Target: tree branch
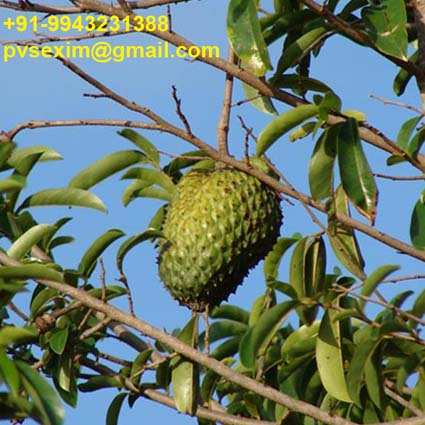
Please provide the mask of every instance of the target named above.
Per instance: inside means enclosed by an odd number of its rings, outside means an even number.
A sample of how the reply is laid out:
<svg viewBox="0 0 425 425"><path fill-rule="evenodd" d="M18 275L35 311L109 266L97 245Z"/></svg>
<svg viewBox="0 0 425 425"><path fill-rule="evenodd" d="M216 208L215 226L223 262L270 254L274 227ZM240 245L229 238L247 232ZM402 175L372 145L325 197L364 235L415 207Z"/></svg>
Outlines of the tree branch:
<svg viewBox="0 0 425 425"><path fill-rule="evenodd" d="M236 372L219 361L185 344L180 340L156 328L148 323L98 299L88 294L83 290L61 282L43 279L37 279L38 282L48 287L53 288L81 302L89 308L102 312L111 319L127 325L147 336L167 345L173 350L189 359L194 361L207 368L212 370L221 376L238 385L268 399L286 407L291 410L314 418L327 424L334 425L354 425L353 422L332 415L324 411L317 407L291 397L273 388L258 382L253 379ZM9 257L5 253L0 251L0 263L9 266L20 266L21 263Z"/></svg>

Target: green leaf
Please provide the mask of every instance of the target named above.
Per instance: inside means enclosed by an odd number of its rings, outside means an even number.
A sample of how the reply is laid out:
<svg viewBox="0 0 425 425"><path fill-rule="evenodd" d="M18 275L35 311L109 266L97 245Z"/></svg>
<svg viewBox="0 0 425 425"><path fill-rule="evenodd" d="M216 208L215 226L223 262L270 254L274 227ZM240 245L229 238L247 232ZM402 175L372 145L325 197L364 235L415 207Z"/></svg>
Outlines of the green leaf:
<svg viewBox="0 0 425 425"><path fill-rule="evenodd" d="M8 256L16 260L20 260L36 245L49 233L56 230L55 226L44 224L40 224L33 227L28 230L17 239L14 242L7 252Z"/></svg>
<svg viewBox="0 0 425 425"><path fill-rule="evenodd" d="M120 381L117 377L107 376L94 376L89 378L86 382L78 385L78 389L82 392L92 392L101 389L114 387L119 388L124 388Z"/></svg>
<svg viewBox="0 0 425 425"><path fill-rule="evenodd" d="M24 188L26 183L26 179L22 176L16 175L12 175L11 177L4 179L0 180L0 193L10 192L14 192L19 191Z"/></svg>
<svg viewBox="0 0 425 425"><path fill-rule="evenodd" d="M150 161L152 165L159 169L160 161L160 156L158 151L156 147L146 138L140 134L131 129L125 129L117 132L118 134L134 143L142 152L146 154Z"/></svg>
<svg viewBox="0 0 425 425"><path fill-rule="evenodd" d="M41 312L40 310L49 302L54 299L58 298L59 295L57 289L45 287L38 292L38 293L34 294L32 299L30 308L31 314L31 319L37 317Z"/></svg>
<svg viewBox="0 0 425 425"><path fill-rule="evenodd" d="M310 134L314 132L317 126L317 122L311 121L301 125L301 126L297 128L292 132L289 135L289 139L291 142L295 142L295 141L306 137Z"/></svg>
<svg viewBox="0 0 425 425"><path fill-rule="evenodd" d="M294 238L284 238L279 239L272 249L265 258L263 267L264 271L264 276L266 281L271 280L277 279L278 275L278 270L282 259L287 250L295 243L300 239Z"/></svg>
<svg viewBox="0 0 425 425"><path fill-rule="evenodd" d="M172 359L171 365L172 367L172 382L176 407L179 412L193 415L197 409L197 405L199 392L199 373L198 364L188 360L181 356L177 356ZM179 334L178 338L185 343L195 348L198 331L198 315L195 315L188 323Z"/></svg>
<svg viewBox="0 0 425 425"><path fill-rule="evenodd" d="M138 354L131 367L130 375L133 383L136 386L140 384L141 376L143 371L146 364L149 360L151 356L153 350L151 349L147 349Z"/></svg>
<svg viewBox="0 0 425 425"><path fill-rule="evenodd" d="M380 267L370 274L367 279L363 282L361 291L361 295L366 296L366 297L370 296L379 284L390 274L395 271L400 269L400 266L396 265L385 265ZM363 308L367 302L364 300L359 300L359 305Z"/></svg>
<svg viewBox="0 0 425 425"><path fill-rule="evenodd" d="M125 233L118 229L110 229L95 240L92 244L84 254L80 262L78 269L79 273L85 278L89 278L94 269L99 258L109 245L110 245L116 240L125 235Z"/></svg>
<svg viewBox="0 0 425 425"><path fill-rule="evenodd" d="M328 128L322 133L315 146L309 165L309 181L311 194L314 199L321 200L329 197L333 194L334 167L336 155L336 147L339 128L338 124Z"/></svg>
<svg viewBox="0 0 425 425"><path fill-rule="evenodd" d="M118 425L119 414L121 410L122 405L125 399L128 395L127 393L119 393L113 400L110 405L107 411L106 424L107 425Z"/></svg>
<svg viewBox="0 0 425 425"><path fill-rule="evenodd" d="M247 324L231 320L221 320L210 325L209 342L212 343L219 340L238 335L243 335L247 329Z"/></svg>
<svg viewBox="0 0 425 425"><path fill-rule="evenodd" d="M258 138L256 155L260 156L265 153L270 146L283 135L306 120L318 114L318 108L316 105L308 104L296 107L282 114L269 123L262 131Z"/></svg>
<svg viewBox="0 0 425 425"><path fill-rule="evenodd" d="M362 148L361 142L359 138L357 120L350 118L341 124L338 136L337 147L340 173L342 185L344 190L359 212L367 217L372 224L376 216L376 207L378 196L378 190L371 170Z"/></svg>
<svg viewBox="0 0 425 425"><path fill-rule="evenodd" d="M366 114L361 111L351 109L349 110L345 110L340 113L346 117L350 117L355 119L356 121L361 122L367 121L367 119Z"/></svg>
<svg viewBox="0 0 425 425"><path fill-rule="evenodd" d="M400 68L400 70L397 74L393 82L393 90L397 96L399 96L403 95L407 86L413 75L406 70L402 68ZM408 60L411 62L416 64L418 59L418 50L417 50L410 56Z"/></svg>
<svg viewBox="0 0 425 425"><path fill-rule="evenodd" d="M409 146L409 141L414 131L419 124L423 116L420 115L412 118L404 122L400 129L398 133L396 142L399 147L407 152L408 144Z"/></svg>
<svg viewBox="0 0 425 425"><path fill-rule="evenodd" d="M362 406L360 398L360 392L363 382L366 365L369 360L380 343L381 337L378 331L372 328L365 328L361 330L362 336L356 343L356 345L347 375L347 384L351 398L358 406ZM357 331L358 334L361 331Z"/></svg>
<svg viewBox="0 0 425 425"><path fill-rule="evenodd" d="M123 270L123 262L125 257L134 247L143 242L148 240L152 240L152 238L161 237L163 236L161 232L155 229L148 229L143 232L133 236L129 238L122 244L118 250L116 258L117 267L120 272L124 271Z"/></svg>
<svg viewBox="0 0 425 425"><path fill-rule="evenodd" d="M358 270L364 271L365 263L361 253L355 232L351 227L345 226L335 220L331 214L329 216L329 226L330 236L329 241L334 252L339 261L352 273L356 275ZM349 209L348 198L340 185L337 190L334 197L335 207L335 212L350 216L352 216Z"/></svg>
<svg viewBox="0 0 425 425"><path fill-rule="evenodd" d="M307 296L305 285L305 253L308 237L305 237L298 242L292 254L290 264L289 277L289 281L291 285L295 290L300 298Z"/></svg>
<svg viewBox="0 0 425 425"><path fill-rule="evenodd" d="M298 64L301 60L304 57L326 37L332 33L331 31L324 27L318 27L320 28L315 28L305 33L294 42L285 48L278 63L276 75L282 74L288 69Z"/></svg>
<svg viewBox="0 0 425 425"><path fill-rule="evenodd" d="M257 357L264 354L271 341L289 314L298 303L297 301L287 301L282 303L278 304L264 312L254 326L250 328L246 334L242 338L240 346L240 355L241 363L247 368L252 369L255 367Z"/></svg>
<svg viewBox="0 0 425 425"><path fill-rule="evenodd" d="M6 355L4 350L0 350L0 381L5 382L8 388L11 395L15 396L19 395L20 376L14 361L13 361Z"/></svg>
<svg viewBox="0 0 425 425"><path fill-rule="evenodd" d="M51 387L40 375L40 374L25 363L21 361L16 361L16 365L20 372L23 382L23 386L32 399L37 411L43 425L60 425L64 422L65 413L64 409L57 394Z"/></svg>
<svg viewBox="0 0 425 425"><path fill-rule="evenodd" d="M289 335L285 340L281 348L281 353L282 359L288 363L295 359L310 353L314 353L316 345L316 341L321 323L318 319L309 326L305 325L301 326Z"/></svg>
<svg viewBox="0 0 425 425"><path fill-rule="evenodd" d="M176 187L172 180L165 172L161 171L144 168L132 168L125 173L122 179L137 179L148 182L150 186L151 185L156 185L160 186L172 195L175 191Z"/></svg>
<svg viewBox="0 0 425 425"><path fill-rule="evenodd" d="M225 304L218 307L214 308L210 314L210 317L215 318L219 318L231 320L236 321L242 323L248 324L249 320L249 312L237 306L232 305L228 304Z"/></svg>
<svg viewBox="0 0 425 425"><path fill-rule="evenodd" d="M68 340L69 333L69 329L70 328L66 327L62 329L55 328L54 331L53 329L49 339L49 343L50 347L56 354L61 355L63 354L66 344Z"/></svg>
<svg viewBox="0 0 425 425"><path fill-rule="evenodd" d="M13 151L12 155L10 157L7 162L12 167L16 167L26 158L35 154L41 154L38 160L41 162L43 161L62 160L63 158L60 154L48 146L41 145L39 146L32 146L18 149Z"/></svg>
<svg viewBox="0 0 425 425"><path fill-rule="evenodd" d="M421 196L421 197L416 203L412 212L411 220L410 225L410 236L413 246L418 249L425 250L425 205L423 201L425 198L425 191Z"/></svg>
<svg viewBox="0 0 425 425"><path fill-rule="evenodd" d="M344 362L342 352L340 322L332 319L336 312L333 310L326 310L321 322L316 344L316 360L318 369L322 383L329 395L339 400L350 403L352 400L349 394L344 373Z"/></svg>
<svg viewBox="0 0 425 425"><path fill-rule="evenodd" d="M35 342L38 338L38 332L35 327L31 326L25 327L5 326L0 329L0 348L7 347L14 344L18 345L30 343Z"/></svg>
<svg viewBox="0 0 425 425"><path fill-rule="evenodd" d="M362 19L366 29L378 49L383 52L402 59L407 60L407 55L408 40L406 28L407 20L406 9L404 0L382 0L376 5L372 5L362 9Z"/></svg>
<svg viewBox="0 0 425 425"><path fill-rule="evenodd" d="M269 81L272 85L281 88L288 88L293 89L299 91L308 91L308 90L326 93L327 92L332 92L331 88L319 80L297 74L286 74L284 75L279 75L272 77Z"/></svg>
<svg viewBox="0 0 425 425"><path fill-rule="evenodd" d="M193 156L196 157L206 157L206 152L199 150L195 150L197 151L192 151L183 153L181 158L179 157L172 160L168 165L164 167L164 172L171 176L180 176L180 170L184 169L191 166L199 161L199 159L188 159Z"/></svg>
<svg viewBox="0 0 425 425"><path fill-rule="evenodd" d="M144 197L162 200L162 201L171 202L173 198L173 195L169 193L169 192L162 189L158 189L150 187L145 187L138 191L137 196L140 197Z"/></svg>
<svg viewBox="0 0 425 425"><path fill-rule="evenodd" d="M380 357L377 349L372 354L368 359L365 366L365 375L366 387L370 397L372 401L379 409L383 410L385 407L385 399L384 382L384 378L381 367L382 362L381 355Z"/></svg>
<svg viewBox="0 0 425 425"><path fill-rule="evenodd" d="M85 190L74 188L60 188L56 189L49 189L43 190L32 195L25 199L25 200L18 209L19 211L25 208L39 206L49 206L53 205L72 206L77 206L95 209L103 212L107 212L106 208L102 201L95 195Z"/></svg>
<svg viewBox="0 0 425 425"><path fill-rule="evenodd" d="M266 71L272 69L267 47L263 38L261 28L258 20L256 4L255 0L230 0L227 15L227 34L232 48L236 54L242 61L242 66L256 75L260 77L265 75Z"/></svg>
<svg viewBox="0 0 425 425"><path fill-rule="evenodd" d="M313 295L325 289L326 261L326 250L325 245L321 236L315 238L306 246L305 261L305 284L306 288L311 288L311 290L306 292Z"/></svg>
<svg viewBox="0 0 425 425"><path fill-rule="evenodd" d="M140 191L151 186L151 184L147 181L145 181L135 180L128 185L123 192L122 197L122 202L125 207L127 206L134 200L139 196Z"/></svg>
<svg viewBox="0 0 425 425"><path fill-rule="evenodd" d="M40 279L53 280L57 282L62 282L63 278L61 273L48 267L47 265L35 264L28 264L30 265L14 266L8 266L0 267L0 278L11 279Z"/></svg>
<svg viewBox="0 0 425 425"><path fill-rule="evenodd" d="M122 151L114 152L98 160L73 177L69 184L70 188L88 189L116 173L134 164L142 162L142 163L146 162L146 156L135 150L128 150L126 151Z"/></svg>
<svg viewBox="0 0 425 425"><path fill-rule="evenodd" d="M421 128L413 137L410 141L406 150L408 154L412 157L415 157L419 151L423 144L425 140L425 128Z"/></svg>
<svg viewBox="0 0 425 425"><path fill-rule="evenodd" d="M15 150L16 146L17 145L13 142L8 142L4 143L0 143L0 169L3 169L4 166L11 156L12 152Z"/></svg>
<svg viewBox="0 0 425 425"><path fill-rule="evenodd" d="M264 113L271 115L277 115L277 112L270 98L266 96L260 96L258 90L245 83L242 83L246 99L251 99L250 102L255 108Z"/></svg>

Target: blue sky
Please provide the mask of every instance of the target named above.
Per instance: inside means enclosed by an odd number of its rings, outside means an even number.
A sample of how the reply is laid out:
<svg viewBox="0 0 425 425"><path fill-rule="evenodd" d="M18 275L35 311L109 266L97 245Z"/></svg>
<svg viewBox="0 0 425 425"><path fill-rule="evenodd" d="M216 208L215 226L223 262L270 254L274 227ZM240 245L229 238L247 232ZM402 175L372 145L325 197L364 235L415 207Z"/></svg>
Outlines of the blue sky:
<svg viewBox="0 0 425 425"><path fill-rule="evenodd" d="M175 59L127 60L121 63L97 64L87 59L76 61L81 67L120 94L150 108L175 124L180 125L171 96L171 86L175 85L182 100L182 107L191 124L194 133L213 145L216 139L216 126L220 113L224 74L204 64ZM47 59L17 59L0 65L2 95L0 103L0 130L8 130L26 120L78 119L85 118L138 119L137 115L116 105L109 100L83 97L82 93L95 93L94 89L62 66L58 61ZM366 113L369 122L394 140L401 124L413 114L407 110L381 104L368 97L373 94L395 99L391 88L396 69L383 59L341 37L332 37L320 57L311 64L311 75L330 85L343 101L343 109L357 109ZM76 243L57 249L56 260L68 268L76 268L82 254L96 237L111 228L120 228L129 236L144 230L160 202L146 199L137 200L124 209L121 203L121 194L126 184L116 176L92 189L107 205L109 214L75 208L39 208L31 210L40 223L51 223L63 216L75 217L61 233L76 236ZM132 145L115 133L119 128L84 127L45 129L20 132L16 140L19 146L48 145L62 154L65 160L40 165L36 170L23 196L44 188L65 186L76 173L108 153L122 149L132 149ZM152 245L146 244L135 248L126 260L126 271L134 296L136 313L144 320L169 331L184 324L190 318L190 312L173 301L158 279L155 260L156 254ZM203 0L172 6L173 30L198 44L219 45L223 59L228 55L225 28L227 0ZM410 213L422 189L421 183L390 183L379 179L380 198L376 227L408 242ZM307 165L315 142L310 137L292 144L284 138L269 150L270 155L289 180L303 192L308 192ZM80 394L77 410L67 408L66 425L82 421L96 425L104 423L107 406L116 394L116 390L103 390L93 394ZM125 424L137 420L160 423L187 424L195 423L195 419L185 417L147 400L139 400L132 409L123 408L120 423ZM398 254L389 248L382 249L375 241L360 235L368 273L381 264L403 264L402 274L421 273L421 264ZM235 115L240 114L257 135L271 119L247 104L234 109L230 135L232 154L239 158L243 152L243 134ZM282 203L285 216L282 235L289 236L295 232L306 234L320 231L300 207ZM263 290L262 269L259 265L229 302L248 308ZM162 151L177 153L193 150L191 146L169 135L144 131L145 135ZM414 175L407 166L401 165L389 170L385 164L386 156L369 146L364 146L375 172ZM147 35L134 34L110 39L113 44L151 44L156 41ZM118 275L113 261L117 244L104 255L108 282L113 282ZM419 107L419 98L412 83L402 101ZM122 345L109 344L115 354L131 359L136 354ZM15 39L23 36L0 27L0 40ZM238 81L235 88L234 101L245 98ZM281 47L279 40L270 49L272 58L276 59ZM17 15L0 8L0 20ZM286 278L288 259L282 263L282 279ZM279 112L287 111L287 106L274 102ZM337 264L330 255L328 270ZM264 2L265 9L271 9L270 2ZM411 285L419 289L420 281ZM125 301L117 304L126 309ZM155 12L162 13L166 10L158 8Z"/></svg>

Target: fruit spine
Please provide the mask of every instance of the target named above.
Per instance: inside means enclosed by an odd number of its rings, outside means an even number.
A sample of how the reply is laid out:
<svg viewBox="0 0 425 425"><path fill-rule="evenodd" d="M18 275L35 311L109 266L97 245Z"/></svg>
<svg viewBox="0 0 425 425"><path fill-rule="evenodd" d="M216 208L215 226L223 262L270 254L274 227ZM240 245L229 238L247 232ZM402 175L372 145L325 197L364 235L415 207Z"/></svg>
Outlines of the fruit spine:
<svg viewBox="0 0 425 425"><path fill-rule="evenodd" d="M254 266L267 255L277 240L282 220L279 197L275 191L256 178L238 170L226 168L212 170L196 169L183 176L178 184L176 195L169 206L163 229L164 238L160 243L158 260L160 277L169 291L179 302L195 311L204 311L207 306L214 307L228 298Z"/></svg>

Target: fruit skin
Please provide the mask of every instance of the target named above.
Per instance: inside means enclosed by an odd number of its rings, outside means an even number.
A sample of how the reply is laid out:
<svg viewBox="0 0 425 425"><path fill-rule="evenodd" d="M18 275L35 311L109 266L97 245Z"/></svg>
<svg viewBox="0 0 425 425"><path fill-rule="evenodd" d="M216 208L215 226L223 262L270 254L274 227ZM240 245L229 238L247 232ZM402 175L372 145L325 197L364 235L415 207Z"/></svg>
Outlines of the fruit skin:
<svg viewBox="0 0 425 425"><path fill-rule="evenodd" d="M188 172L178 183L176 196L169 206L163 229L164 239L160 241L158 261L160 277L171 294L179 302L195 311L204 311L207 306L212 307L218 305L232 293L256 264L266 256L277 240L282 220L279 197L275 191L254 177L235 169L224 168L211 170L198 169Z"/></svg>

